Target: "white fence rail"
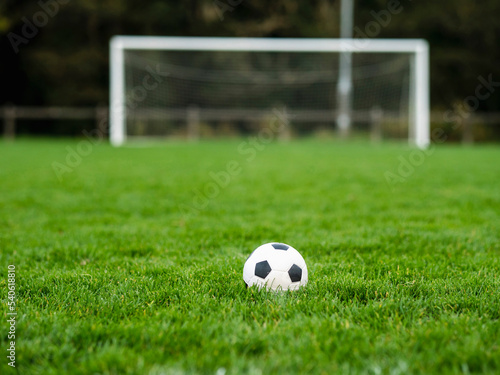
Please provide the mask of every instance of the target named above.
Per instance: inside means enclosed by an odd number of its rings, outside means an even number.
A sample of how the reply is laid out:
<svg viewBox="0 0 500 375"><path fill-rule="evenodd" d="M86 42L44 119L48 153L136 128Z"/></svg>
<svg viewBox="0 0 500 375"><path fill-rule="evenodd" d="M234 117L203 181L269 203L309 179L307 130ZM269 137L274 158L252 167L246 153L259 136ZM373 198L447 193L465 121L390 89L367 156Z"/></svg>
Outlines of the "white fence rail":
<svg viewBox="0 0 500 375"><path fill-rule="evenodd" d="M44 107L7 105L0 108L0 116L3 120L3 135L5 139L14 139L16 135L17 120L94 120L97 129L108 129L101 124L107 123L109 114L108 107L104 106L88 107ZM201 110L192 108L187 110L183 109L155 112L153 118L151 112L136 112L137 116L150 119L168 118L180 121L185 121L189 128L188 137L197 139L199 132L199 123L205 121L227 121L244 119L249 120L260 120L269 117L269 112L265 111L210 109ZM474 143L474 127L479 124L491 126L500 126L500 112L475 112L460 118L460 123L451 124L451 128L461 133L462 141L468 143ZM370 136L372 140L376 141L381 139L383 121L398 121L397 114L384 112L376 108L369 111L360 111L354 114L353 121L365 122L370 124ZM303 111L295 113L292 119L291 123L310 122L333 122L335 118L330 111ZM445 125L448 117L446 112L436 111L431 113L431 123L438 125Z"/></svg>

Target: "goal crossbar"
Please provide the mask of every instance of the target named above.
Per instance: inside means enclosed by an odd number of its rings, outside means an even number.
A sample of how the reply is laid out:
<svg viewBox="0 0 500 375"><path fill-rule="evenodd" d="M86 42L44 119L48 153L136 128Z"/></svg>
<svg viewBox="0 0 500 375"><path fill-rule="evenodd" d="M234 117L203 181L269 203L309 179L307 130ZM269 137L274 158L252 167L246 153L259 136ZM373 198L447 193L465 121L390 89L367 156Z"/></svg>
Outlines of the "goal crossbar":
<svg viewBox="0 0 500 375"><path fill-rule="evenodd" d="M408 53L412 55L410 62L410 80L412 109L409 114L409 143L422 148L429 146L430 140L429 78L429 50L428 43L422 39L339 39L317 38L244 38L222 37L181 37L139 36L116 36L111 39L110 46L110 141L112 145L117 146L121 145L126 141L125 84L124 54L126 50L218 51L257 51L280 52L320 52L357 53L369 52L390 53Z"/></svg>

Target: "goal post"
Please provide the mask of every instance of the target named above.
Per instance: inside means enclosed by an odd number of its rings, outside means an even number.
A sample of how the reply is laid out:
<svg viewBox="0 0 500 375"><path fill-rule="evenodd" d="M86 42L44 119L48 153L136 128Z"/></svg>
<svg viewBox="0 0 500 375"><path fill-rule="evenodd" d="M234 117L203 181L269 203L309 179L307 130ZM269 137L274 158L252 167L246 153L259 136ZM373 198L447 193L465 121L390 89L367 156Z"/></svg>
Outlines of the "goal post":
<svg viewBox="0 0 500 375"><path fill-rule="evenodd" d="M337 84L338 56L343 52L349 52L355 58L359 56L359 67L353 65L353 78L359 77L357 87L353 87L353 96L357 97L358 109L353 107L353 119L357 113L365 113L367 105L406 118L408 139L410 144L425 148L430 143L429 88L429 61L428 42L420 39L351 39L187 37L114 36L110 43L110 143L115 146L123 145L129 136L130 128L134 127L136 133L144 134L148 126L157 129L169 121L175 122L190 116L211 121L219 116L237 121L253 116L261 116L267 102L271 106L283 105L292 113L296 110L298 120L306 118L335 123L337 113L335 93ZM389 75L397 71L399 75L395 78ZM404 56L397 61L395 56Z"/></svg>

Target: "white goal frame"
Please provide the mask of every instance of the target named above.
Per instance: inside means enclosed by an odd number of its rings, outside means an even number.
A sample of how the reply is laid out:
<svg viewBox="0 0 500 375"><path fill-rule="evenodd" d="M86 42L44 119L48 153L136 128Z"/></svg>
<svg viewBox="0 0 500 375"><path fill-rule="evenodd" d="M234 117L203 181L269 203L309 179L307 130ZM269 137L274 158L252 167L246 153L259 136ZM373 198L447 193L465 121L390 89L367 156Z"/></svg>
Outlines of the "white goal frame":
<svg viewBox="0 0 500 375"><path fill-rule="evenodd" d="M125 69L124 52L129 49L138 50L157 50L228 51L308 52L320 52L357 53L370 52L393 53L411 53L409 96L409 143L423 149L430 144L429 74L429 49L427 41L420 39L343 39L311 38L247 38L225 37L172 37L150 36L116 36L111 39L110 48L110 141L113 146L121 146L126 140L126 126Z"/></svg>

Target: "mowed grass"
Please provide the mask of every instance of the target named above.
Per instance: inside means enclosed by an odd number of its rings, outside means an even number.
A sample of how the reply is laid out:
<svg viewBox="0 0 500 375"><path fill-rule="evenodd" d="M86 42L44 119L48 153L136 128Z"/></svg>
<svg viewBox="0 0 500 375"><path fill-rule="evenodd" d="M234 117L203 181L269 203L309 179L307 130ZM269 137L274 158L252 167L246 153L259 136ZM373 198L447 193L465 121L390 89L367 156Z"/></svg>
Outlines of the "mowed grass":
<svg viewBox="0 0 500 375"><path fill-rule="evenodd" d="M413 150L401 145L372 146L368 144L310 140L252 145L243 140L190 143L175 142L151 147L114 149L105 144L95 145L74 169L57 179L52 163L66 164L67 153L78 148L78 140L21 140L0 145L0 271L2 330L0 337L2 374L16 373L7 365L7 265L16 265L17 300L16 369L20 374L462 374L500 373L500 149L496 146L440 146L430 155L415 159L420 165L407 172L403 183L387 184L386 171L396 174L402 159L409 160ZM243 263L254 247L273 241L288 243L301 251L309 267L309 285L299 292L277 294L245 288L242 278ZM215 188L213 174L221 178L229 164L233 175Z"/></svg>

